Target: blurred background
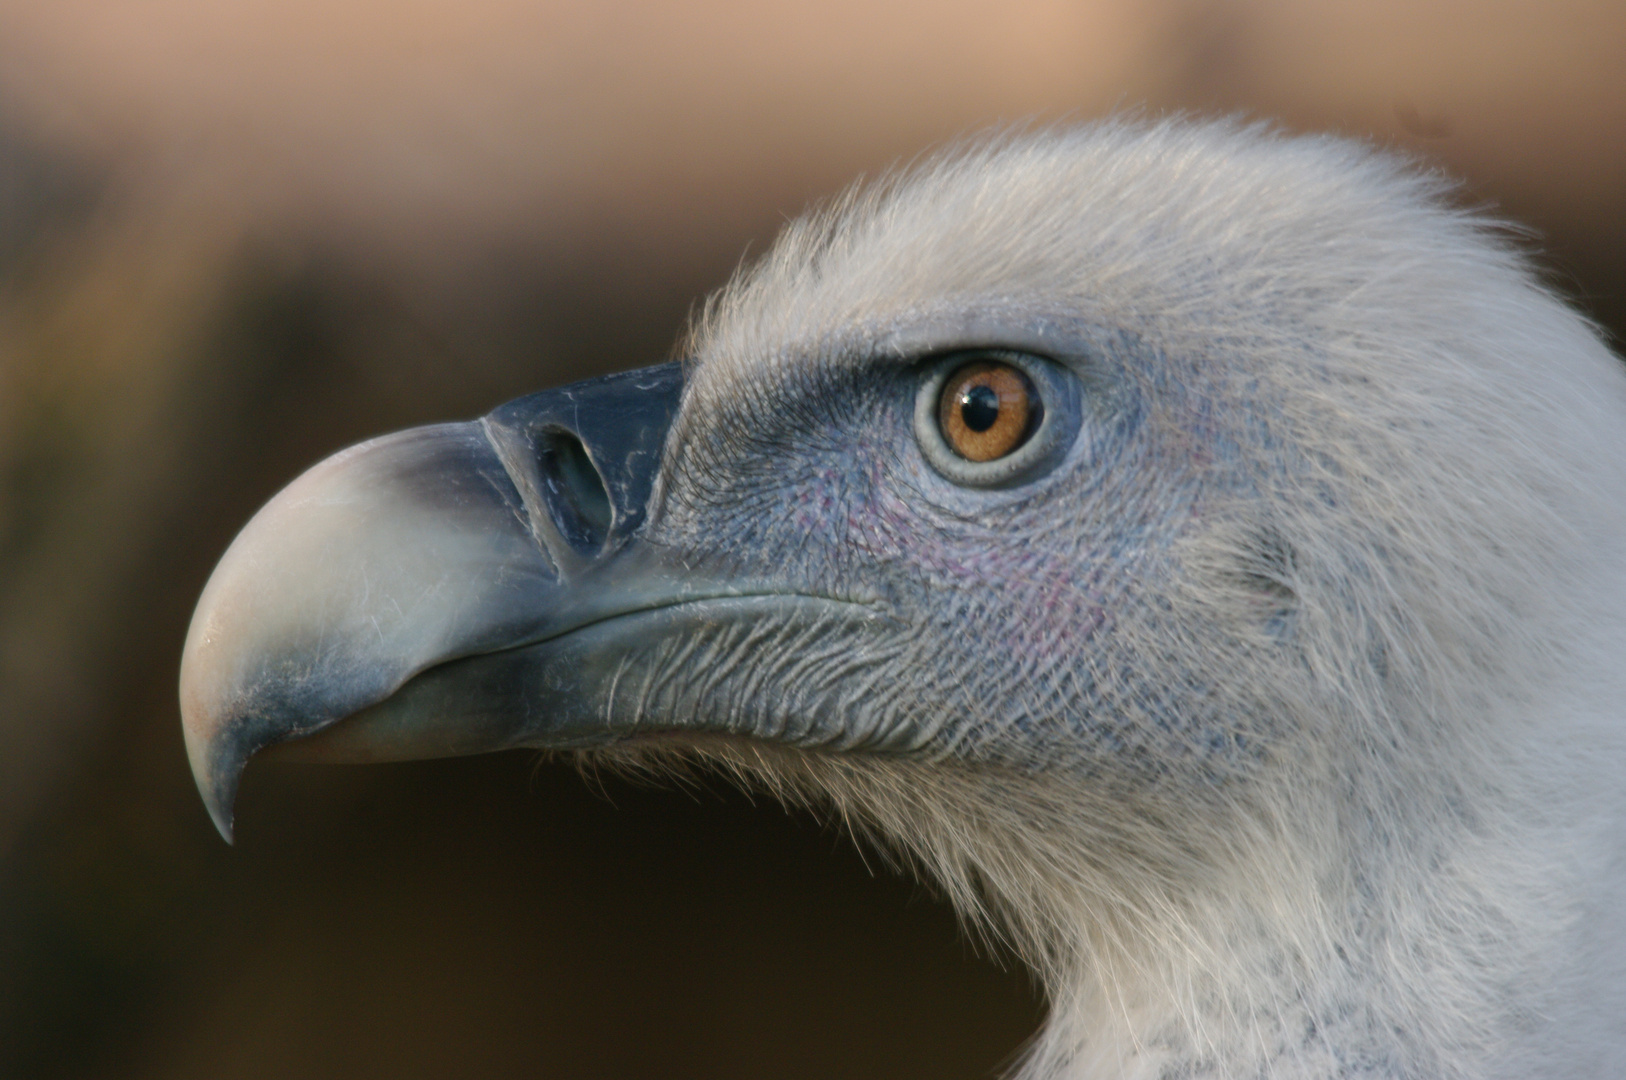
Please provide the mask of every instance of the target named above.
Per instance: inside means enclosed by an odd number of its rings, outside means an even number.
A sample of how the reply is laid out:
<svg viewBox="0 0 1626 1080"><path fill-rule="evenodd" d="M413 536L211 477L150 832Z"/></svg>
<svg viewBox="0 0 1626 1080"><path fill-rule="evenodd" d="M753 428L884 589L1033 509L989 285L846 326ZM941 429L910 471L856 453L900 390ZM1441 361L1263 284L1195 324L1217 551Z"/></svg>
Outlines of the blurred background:
<svg viewBox="0 0 1626 1080"><path fill-rule="evenodd" d="M1304 3L1297 0L907 0L903 2L419 0L0 0L0 1078L977 1077L992 1076L1038 1022L1042 1009L1025 974L962 942L944 905L819 824L717 789L680 793L583 779L527 754L378 768L258 766L245 777L235 849L219 842L195 794L182 747L174 686L189 611L213 563L251 512L306 465L363 436L418 423L474 416L515 395L597 373L663 361L692 306L808 203L950 139L1003 123L1086 119L1124 108L1242 114L1368 138L1461 176L1463 199L1526 223L1555 283L1608 328L1626 328L1626 8L1617 1Z"/></svg>

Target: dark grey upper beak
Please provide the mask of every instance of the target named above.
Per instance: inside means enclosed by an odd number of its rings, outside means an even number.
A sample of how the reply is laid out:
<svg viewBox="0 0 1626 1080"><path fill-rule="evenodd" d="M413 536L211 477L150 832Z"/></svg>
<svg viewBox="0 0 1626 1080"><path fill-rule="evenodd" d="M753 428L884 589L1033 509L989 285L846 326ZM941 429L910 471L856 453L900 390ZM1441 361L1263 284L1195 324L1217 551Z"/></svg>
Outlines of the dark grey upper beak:
<svg viewBox="0 0 1626 1080"><path fill-rule="evenodd" d="M592 380L518 399L473 422L431 426L374 439L320 462L281 492L249 522L227 551L202 594L185 644L180 688L185 737L194 773L217 826L229 838L237 778L250 755L273 743L309 736L388 698L424 670L462 658L519 648L627 611L674 602L693 591L694 583L673 580L634 549L682 387L681 367L675 363ZM511 710L484 725L452 724L456 709L426 714L406 732L349 735L345 753L351 758L401 758L484 750L518 744L535 728Z"/></svg>

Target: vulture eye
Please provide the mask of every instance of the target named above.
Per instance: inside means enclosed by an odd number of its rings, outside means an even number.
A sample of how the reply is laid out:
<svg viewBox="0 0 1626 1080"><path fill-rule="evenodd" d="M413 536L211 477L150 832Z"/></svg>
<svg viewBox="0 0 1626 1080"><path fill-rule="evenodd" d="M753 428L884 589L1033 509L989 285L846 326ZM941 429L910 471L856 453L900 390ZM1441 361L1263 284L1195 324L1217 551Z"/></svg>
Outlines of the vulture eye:
<svg viewBox="0 0 1626 1080"><path fill-rule="evenodd" d="M972 462L986 462L1005 457L1026 442L1042 419L1043 407L1028 378L1019 369L1001 361L977 361L965 365L952 373L944 385L939 404L939 426L949 447L962 457Z"/></svg>
<svg viewBox="0 0 1626 1080"><path fill-rule="evenodd" d="M942 356L925 364L916 400L914 423L916 439L925 458L938 473L958 485L983 488L1009 487L1032 479L1061 460L1079 430L1081 406L1079 381L1068 368L1049 359L1013 351L985 349Z"/></svg>

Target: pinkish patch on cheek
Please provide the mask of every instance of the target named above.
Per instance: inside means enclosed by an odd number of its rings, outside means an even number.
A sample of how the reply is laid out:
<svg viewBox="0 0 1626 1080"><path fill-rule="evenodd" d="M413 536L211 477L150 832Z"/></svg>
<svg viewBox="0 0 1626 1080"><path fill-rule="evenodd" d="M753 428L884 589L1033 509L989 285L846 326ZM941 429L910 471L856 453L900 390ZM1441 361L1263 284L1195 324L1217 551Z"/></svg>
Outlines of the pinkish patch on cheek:
<svg viewBox="0 0 1626 1080"><path fill-rule="evenodd" d="M940 530L922 519L912 505L896 493L887 481L884 464L870 453L862 456L866 481L865 497L853 500L844 519L845 541L850 547L874 558L917 563L940 549L943 539Z"/></svg>
<svg viewBox="0 0 1626 1080"><path fill-rule="evenodd" d="M794 500L791 519L796 528L807 533L812 533L828 528L834 509L841 500L844 486L842 470L832 467L827 467L816 471L808 482L801 487Z"/></svg>
<svg viewBox="0 0 1626 1080"><path fill-rule="evenodd" d="M1036 671L1075 663L1085 644L1109 622L1126 584L1122 573L1108 574L1113 561L1074 550L1051 534L1052 546L927 514L894 487L880 454L870 447L855 447L856 470L829 468L813 473L797 494L791 520L797 529L827 536L855 562L883 561L934 590L961 594L960 610L982 609L974 621L982 630L972 648L1018 658Z"/></svg>
<svg viewBox="0 0 1626 1080"><path fill-rule="evenodd" d="M1041 662L1075 659L1082 653L1081 646L1096 634L1108 619L1105 599L1086 584L1077 583L1064 573L1057 580L1041 583L1026 595L1026 607L1017 613L1026 615L1008 622L1006 647L1021 650L1023 654ZM1035 608L1040 613L1038 618L1031 617Z"/></svg>
<svg viewBox="0 0 1626 1080"><path fill-rule="evenodd" d="M972 600L1004 611L983 623L1001 628L987 645L1041 662L1078 655L1079 645L1107 623L1110 604L1103 562L1072 552L1052 551L1010 538L965 527L957 536L939 522L923 518L912 505L880 482L878 470L871 475L870 497L851 504L844 520L846 546L869 557L904 563L937 588L965 592ZM1087 569L1077 564L1086 559Z"/></svg>

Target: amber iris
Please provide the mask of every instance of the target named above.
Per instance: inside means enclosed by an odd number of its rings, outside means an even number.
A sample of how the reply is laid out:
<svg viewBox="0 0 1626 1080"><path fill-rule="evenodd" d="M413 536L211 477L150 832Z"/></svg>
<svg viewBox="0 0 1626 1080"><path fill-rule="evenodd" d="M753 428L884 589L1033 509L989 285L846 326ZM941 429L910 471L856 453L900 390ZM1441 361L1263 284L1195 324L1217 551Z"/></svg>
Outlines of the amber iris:
<svg viewBox="0 0 1626 1080"><path fill-rule="evenodd" d="M1016 367L1000 361L975 361L956 369L945 383L939 402L938 417L941 431L947 443L960 456L974 462L992 461L1010 454L1027 440L1039 418L1039 404L1029 379Z"/></svg>

